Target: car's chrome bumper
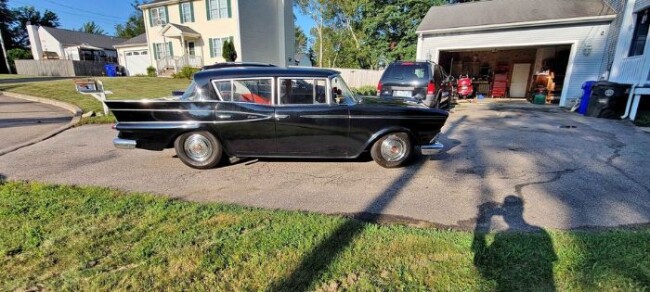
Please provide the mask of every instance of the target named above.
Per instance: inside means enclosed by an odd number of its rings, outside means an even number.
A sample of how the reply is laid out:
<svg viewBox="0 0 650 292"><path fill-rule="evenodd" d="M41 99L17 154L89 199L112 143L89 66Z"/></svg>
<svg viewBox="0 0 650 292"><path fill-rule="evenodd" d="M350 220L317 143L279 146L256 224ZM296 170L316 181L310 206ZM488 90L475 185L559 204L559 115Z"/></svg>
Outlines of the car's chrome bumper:
<svg viewBox="0 0 650 292"><path fill-rule="evenodd" d="M440 152L444 149L444 145L442 143L438 142L437 137L439 136L437 136L429 142L431 143L429 144L420 146L420 150L422 155L428 156L430 155L434 155Z"/></svg>
<svg viewBox="0 0 650 292"><path fill-rule="evenodd" d="M113 140L113 144L116 148L123 149L135 149L137 144L135 140L131 140L116 138Z"/></svg>

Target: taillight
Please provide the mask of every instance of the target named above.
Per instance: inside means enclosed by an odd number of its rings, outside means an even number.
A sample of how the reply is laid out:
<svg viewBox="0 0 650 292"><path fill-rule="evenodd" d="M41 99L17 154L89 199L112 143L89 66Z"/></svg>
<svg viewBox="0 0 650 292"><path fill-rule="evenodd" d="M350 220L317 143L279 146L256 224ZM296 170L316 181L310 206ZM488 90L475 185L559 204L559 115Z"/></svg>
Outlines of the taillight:
<svg viewBox="0 0 650 292"><path fill-rule="evenodd" d="M383 87L383 85L380 81L377 86L377 95L380 95Z"/></svg>
<svg viewBox="0 0 650 292"><path fill-rule="evenodd" d="M430 82L427 87L427 95L434 95L436 91L436 87L434 83L432 82Z"/></svg>
<svg viewBox="0 0 650 292"><path fill-rule="evenodd" d="M114 130L116 130L116 124L114 124L110 127Z"/></svg>

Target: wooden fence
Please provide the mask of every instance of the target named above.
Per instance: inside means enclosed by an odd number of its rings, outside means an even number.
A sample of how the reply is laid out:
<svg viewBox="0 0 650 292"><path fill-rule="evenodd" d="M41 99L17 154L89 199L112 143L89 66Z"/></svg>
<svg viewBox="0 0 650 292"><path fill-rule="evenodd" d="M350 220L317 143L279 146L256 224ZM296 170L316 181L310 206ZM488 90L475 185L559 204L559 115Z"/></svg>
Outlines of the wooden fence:
<svg viewBox="0 0 650 292"><path fill-rule="evenodd" d="M333 70L340 71L343 78L349 87L354 88L365 86L377 86L383 72L383 71L368 70L360 69L334 68L327 68Z"/></svg>
<svg viewBox="0 0 650 292"><path fill-rule="evenodd" d="M59 60L15 60L16 69L18 74L22 75L39 76L73 77L76 76L103 76L105 62L87 61Z"/></svg>

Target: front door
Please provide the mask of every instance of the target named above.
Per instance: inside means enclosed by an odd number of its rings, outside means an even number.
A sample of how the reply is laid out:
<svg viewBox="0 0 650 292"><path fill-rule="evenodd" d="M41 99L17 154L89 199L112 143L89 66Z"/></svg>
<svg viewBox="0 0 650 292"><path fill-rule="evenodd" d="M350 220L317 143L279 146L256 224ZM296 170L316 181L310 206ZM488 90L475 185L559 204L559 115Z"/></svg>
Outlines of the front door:
<svg viewBox="0 0 650 292"><path fill-rule="evenodd" d="M276 141L278 154L290 156L317 157L344 157L349 156L350 148L349 133L349 111L347 105L331 104L326 79L300 78L279 78L278 83L278 98L275 112L276 128Z"/></svg>
<svg viewBox="0 0 650 292"><path fill-rule="evenodd" d="M193 41L186 41L186 54L190 56L196 56L195 42Z"/></svg>
<svg viewBox="0 0 650 292"><path fill-rule="evenodd" d="M530 73L531 63L524 63L522 64L514 64L513 69L510 88L510 97L518 98L522 98L526 97L527 89Z"/></svg>

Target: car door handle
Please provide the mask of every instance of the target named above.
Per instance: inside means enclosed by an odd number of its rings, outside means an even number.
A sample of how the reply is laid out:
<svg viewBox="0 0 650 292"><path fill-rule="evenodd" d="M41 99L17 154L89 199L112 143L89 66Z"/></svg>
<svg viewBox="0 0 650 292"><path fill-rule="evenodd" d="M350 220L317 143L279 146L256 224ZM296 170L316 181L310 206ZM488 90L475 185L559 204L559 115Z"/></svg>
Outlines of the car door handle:
<svg viewBox="0 0 650 292"><path fill-rule="evenodd" d="M228 119L232 118L232 115L224 114L220 114L216 116L220 119Z"/></svg>
<svg viewBox="0 0 650 292"><path fill-rule="evenodd" d="M288 117L288 115L284 115L274 114L274 116L275 120L279 120L284 119Z"/></svg>

